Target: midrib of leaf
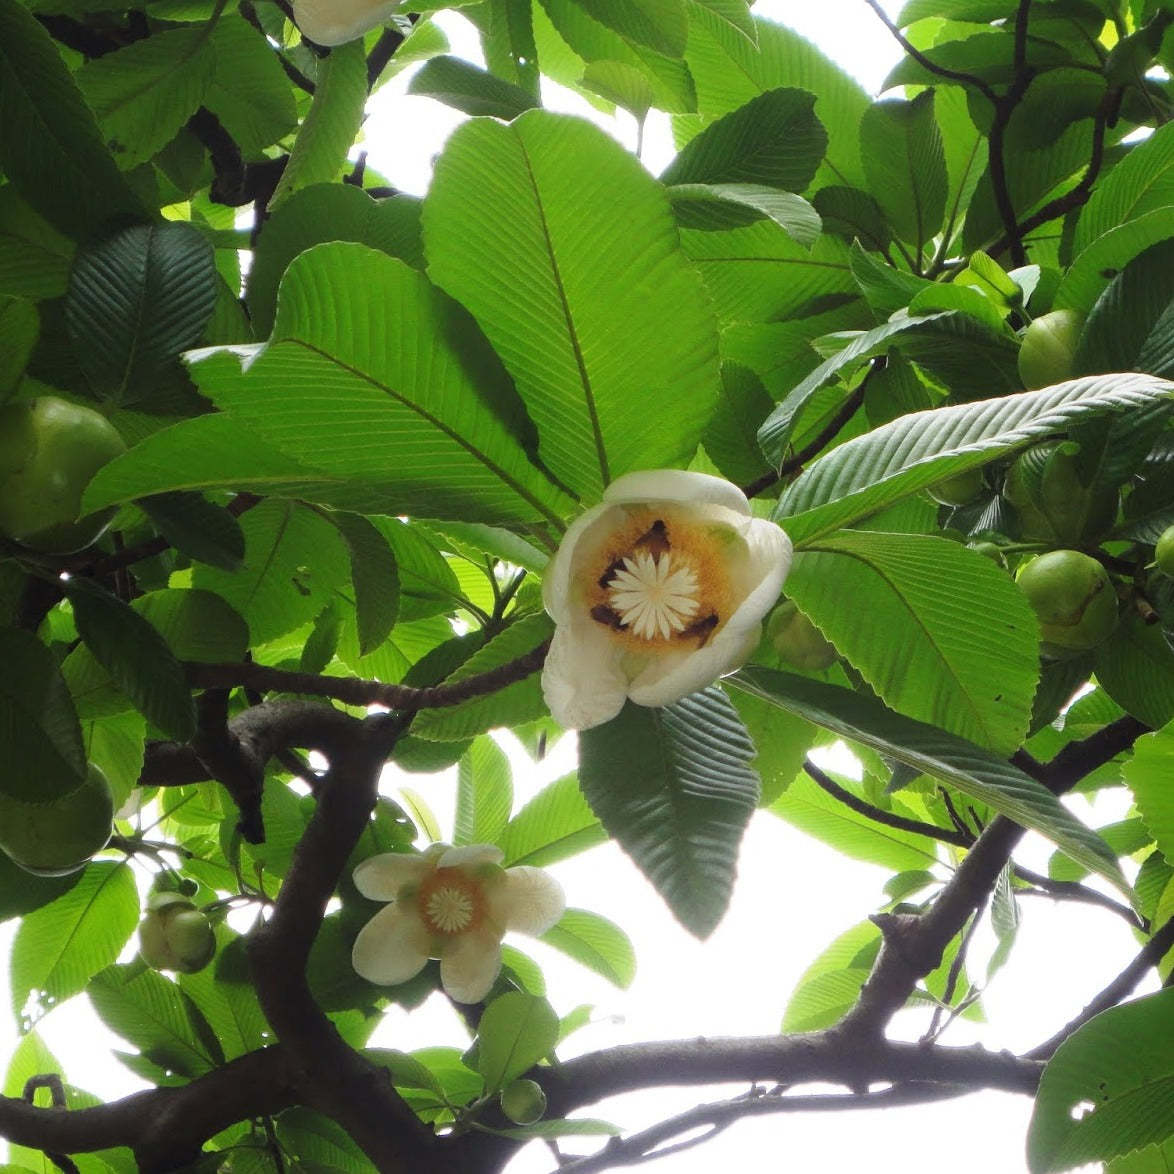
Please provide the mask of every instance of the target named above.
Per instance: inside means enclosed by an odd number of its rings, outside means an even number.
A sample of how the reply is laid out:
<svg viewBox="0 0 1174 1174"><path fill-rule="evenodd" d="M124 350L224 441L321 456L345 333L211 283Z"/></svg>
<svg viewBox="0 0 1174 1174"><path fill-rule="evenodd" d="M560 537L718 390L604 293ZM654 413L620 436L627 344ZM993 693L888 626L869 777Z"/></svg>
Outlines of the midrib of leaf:
<svg viewBox="0 0 1174 1174"><path fill-rule="evenodd" d="M254 578L254 585L245 600L250 609L262 584L266 580L273 565L276 555L284 540L293 513L294 503L287 501L284 505L282 517L274 540L270 546L268 554L259 572Z"/></svg>
<svg viewBox="0 0 1174 1174"><path fill-rule="evenodd" d="M525 140L519 134L518 139L520 151L525 163L559 299L583 389L586 407L591 427L601 474L602 483L605 487L611 480L608 462L592 386L580 345L574 320L569 305L539 188Z"/></svg>
<svg viewBox="0 0 1174 1174"><path fill-rule="evenodd" d="M842 554L857 560L879 576L901 603L925 638L935 657L941 666L938 671L951 680L973 717L993 744L1000 740L990 729L983 717L981 709L973 704L968 687L956 673L950 663L940 651L938 642L930 629L923 621L921 616L910 605L905 592L901 590L888 571L857 552L837 547L824 547L814 545L806 549L828 553Z"/></svg>
<svg viewBox="0 0 1174 1174"><path fill-rule="evenodd" d="M117 391L120 393L126 389L130 379L130 375L134 368L140 343L147 299L145 275L149 267L150 249L156 238L155 226L150 226L147 248L144 250L142 272L138 274L140 280L137 284L139 295L137 301L137 312L134 329L132 333L132 343L128 351L126 365L120 379Z"/></svg>
<svg viewBox="0 0 1174 1174"><path fill-rule="evenodd" d="M280 341L299 346L343 370L414 412L478 461L542 516L561 533L566 527L565 521L492 460L482 451L420 405L398 393L392 388L336 356L298 337L292 336Z"/></svg>

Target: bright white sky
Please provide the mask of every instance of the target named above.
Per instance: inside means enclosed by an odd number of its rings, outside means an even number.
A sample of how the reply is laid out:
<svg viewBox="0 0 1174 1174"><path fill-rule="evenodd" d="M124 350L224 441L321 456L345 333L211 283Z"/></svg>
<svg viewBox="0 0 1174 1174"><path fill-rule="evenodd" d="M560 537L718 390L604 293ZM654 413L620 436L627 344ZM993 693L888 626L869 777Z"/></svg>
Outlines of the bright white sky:
<svg viewBox="0 0 1174 1174"><path fill-rule="evenodd" d="M708 943L698 943L678 927L658 897L617 848L607 845L552 869L566 888L569 904L594 910L618 922L637 943L638 975L630 991L619 991L555 952L521 937L514 942L543 963L557 1010L563 1015L582 1002L595 1006L594 1022L567 1041L566 1054L644 1039L769 1033L778 1029L786 1000L806 966L831 940L881 906L885 872L843 858L768 814L759 814L747 832L731 911ZM790 1115L744 1122L714 1140L665 1160L655 1168L679 1174L707 1174L720 1168L785 1172L870 1170L871 1174L1013 1174L1024 1169L1023 1138L1031 1105L1025 1098L989 1093L954 1102L883 1112ZM1032 899L1023 901L1024 922L1013 958L983 1000L993 1030L960 1021L949 1030L944 1042L961 1045L981 1037L989 1047L1020 1050L1047 1038L1122 968L1138 949L1122 922L1109 913ZM900 52L862 0L760 0L756 13L798 29L874 91ZM423 193L432 157L460 117L430 99L403 96L406 77L383 90L367 125L366 142L372 165L405 191ZM83 997L54 1010L40 1025L47 1044L66 1063L70 1081L111 1099L142 1085L107 1052L122 1044L96 1022ZM673 1089L623 1098L588 1111L634 1130L704 1102L737 1095L744 1087ZM464 1046L468 1038L440 997L412 1016L392 1010L375 1042L403 1049L441 1043ZM537 769L520 752L514 756L518 805L542 785L573 767L573 739L567 737ZM427 795L445 828L451 828L453 782L414 777L411 782ZM534 1144L513 1162L510 1174L548 1174L555 1162L543 1146ZM649 126L643 158L658 173L671 154L665 126ZM14 1047L5 970L0 972L0 1066ZM476 58L476 43L461 17L443 16L455 53ZM1021 861L1042 870L1051 849L1030 837ZM928 1015L906 1013L897 1023L907 1038L918 1038ZM622 113L610 129L631 148L635 140L634 123ZM587 112L586 106L564 92L547 97L551 106ZM982 972L991 938L978 935L973 972ZM0 955L6 954L13 927L0 925ZM1116 811L1096 817L1099 824L1120 816Z"/></svg>

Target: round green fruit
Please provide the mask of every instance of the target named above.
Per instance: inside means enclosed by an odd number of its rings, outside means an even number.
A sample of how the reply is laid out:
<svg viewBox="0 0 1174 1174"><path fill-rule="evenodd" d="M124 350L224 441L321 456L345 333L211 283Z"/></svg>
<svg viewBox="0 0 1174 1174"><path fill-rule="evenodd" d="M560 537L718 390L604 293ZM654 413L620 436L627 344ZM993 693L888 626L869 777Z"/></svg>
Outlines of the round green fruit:
<svg viewBox="0 0 1174 1174"><path fill-rule="evenodd" d="M527 1125L537 1122L545 1112L547 1103L545 1094L540 1086L533 1080L522 1078L512 1082L500 1094L501 1108L506 1117L516 1124Z"/></svg>
<svg viewBox="0 0 1174 1174"><path fill-rule="evenodd" d="M127 448L119 433L100 412L53 396L43 396L33 400L9 404L0 409L0 532L30 549L44 553L61 554L81 549L97 539L113 517L113 509L80 517L82 493L96 472Z"/></svg>
<svg viewBox="0 0 1174 1174"><path fill-rule="evenodd" d="M1048 656L1058 658L1096 648L1110 635L1117 621L1117 597L1105 568L1095 559L1075 550L1056 550L1035 558L1020 569L1016 580L1040 621L1042 642L1041 649Z"/></svg>
<svg viewBox="0 0 1174 1174"><path fill-rule="evenodd" d="M1043 388L1073 378L1075 371L1075 356L1085 317L1074 310L1057 310L1034 319L1025 331L1017 360L1019 374L1024 386L1029 389Z"/></svg>
<svg viewBox="0 0 1174 1174"><path fill-rule="evenodd" d="M114 811L113 793L106 777L96 765L90 764L84 781L80 786L54 800L43 803L28 802L0 794L0 848L13 862L30 872L47 876L65 875L81 868L108 842L112 830Z"/></svg>
<svg viewBox="0 0 1174 1174"><path fill-rule="evenodd" d="M186 974L196 973L208 965L216 951L215 933L206 915L198 910L189 897L177 892L155 893L149 900L147 910L139 928L140 953L147 965L156 970L169 970Z"/></svg>
<svg viewBox="0 0 1174 1174"><path fill-rule="evenodd" d="M793 601L787 600L776 607L768 622L767 637L778 656L789 665L807 671L826 669L834 663L837 656L836 649L798 608Z"/></svg>
<svg viewBox="0 0 1174 1174"><path fill-rule="evenodd" d="M1169 526L1160 536L1155 548L1154 562L1158 570L1168 576L1174 577L1174 526Z"/></svg>
<svg viewBox="0 0 1174 1174"><path fill-rule="evenodd" d="M1015 508L1023 538L1061 546L1082 546L1096 543L1116 522L1119 497L1117 490L1093 490L1081 483L1077 473L1075 457L1063 449L1059 442L1049 442L1029 449L1019 455L1008 470L1003 490L1004 495Z"/></svg>
<svg viewBox="0 0 1174 1174"><path fill-rule="evenodd" d="M927 492L933 500L940 504L952 507L959 507L972 504L983 495L985 484L982 468L977 467L944 479L929 486Z"/></svg>

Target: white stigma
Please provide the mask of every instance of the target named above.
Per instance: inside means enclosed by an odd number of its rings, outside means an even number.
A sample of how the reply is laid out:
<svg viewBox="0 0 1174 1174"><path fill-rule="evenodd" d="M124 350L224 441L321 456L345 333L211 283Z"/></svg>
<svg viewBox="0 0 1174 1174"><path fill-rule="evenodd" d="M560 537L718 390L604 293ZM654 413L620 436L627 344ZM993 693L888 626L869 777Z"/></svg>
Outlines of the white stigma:
<svg viewBox="0 0 1174 1174"><path fill-rule="evenodd" d="M473 901L467 893L456 887L445 887L435 890L428 899L426 907L427 916L435 928L444 933L455 933L466 929L473 919Z"/></svg>
<svg viewBox="0 0 1174 1174"><path fill-rule="evenodd" d="M620 616L622 624L634 634L646 639L652 639L659 634L663 639L682 630L699 609L696 574L688 565L672 568L671 552L665 551L657 560L645 551L623 559L623 566L608 584L611 605Z"/></svg>

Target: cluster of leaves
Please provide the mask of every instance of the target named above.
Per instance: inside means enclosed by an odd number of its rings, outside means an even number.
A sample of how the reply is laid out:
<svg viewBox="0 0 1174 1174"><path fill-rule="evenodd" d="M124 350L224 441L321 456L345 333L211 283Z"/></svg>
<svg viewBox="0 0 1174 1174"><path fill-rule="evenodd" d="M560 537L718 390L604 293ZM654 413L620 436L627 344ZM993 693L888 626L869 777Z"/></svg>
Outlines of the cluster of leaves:
<svg viewBox="0 0 1174 1174"><path fill-rule="evenodd" d="M784 1030L827 1030L827 1068L799 1079L882 1079L1033 1090L1048 1059L1029 1151L1036 1172L1106 1158L1115 1174L1163 1170L1174 1133L1168 995L1114 1010L1064 1041L983 1073L907 1068L937 1060L876 1044L901 1006L932 1007L932 1032L973 1005L1013 947L1025 891L1097 899L1128 919L1144 942L1140 972L1163 961L1174 911L1174 820L1165 782L1174 753L1174 587L1153 564L1155 544L1174 519L1168 378L1174 374L1174 172L1167 7L1152 0L912 0L891 29L907 51L877 102L794 32L752 17L742 0L484 0L461 8L481 33L486 69L453 58L426 5L329 52L302 39L281 5L167 0L136 10L114 0L0 0L0 396L15 404L51 394L101 411L129 445L87 484L84 511L118 510L105 537L60 557L7 543L0 567L0 794L27 804L68 798L97 763L122 807L109 848L66 877L33 876L0 854L0 918L22 918L12 956L14 1011L25 1037L9 1066L0 1121L17 1165L41 1169L48 1149L87 1170L164 1169L199 1158L218 1169L499 1168L524 1138L607 1129L565 1114L611 1091L724 1071L706 1054L632 1070L624 1059L545 1064L582 1016L558 1017L535 962L513 949L487 1007L468 1010L473 1049L363 1050L389 999L413 1008L438 987L434 969L392 991L373 988L350 969L350 943L373 909L349 882L360 859L441 839L499 844L508 864L551 864L614 837L685 925L704 937L726 911L743 828L759 807L891 874L879 913L839 936L812 965L785 1010ZM550 632L538 582L568 520L625 471L676 466L720 473L787 529L797 552L786 594L835 649L829 667L792 672L768 641L739 675L661 711L630 706L581 738L579 768L515 811L510 765L489 731L510 727L536 752L556 736L536 676ZM1090 499L1111 500L1105 525L1074 540L1111 577L1120 619L1095 649L1041 662L1039 621L1009 571L1059 542L1040 537L1006 488L1010 464L1058 442ZM116 1118L79 1090L58 1088L77 1134L25 1104L59 1067L35 1034L37 1019L83 990L159 1098ZM423 200L397 194L353 151L370 92L421 60L410 87L474 116L449 139ZM214 915L218 955L210 968L172 979L125 957L141 908L135 869ZM669 112L679 152L658 179L593 124L542 109L543 73L606 109ZM1069 381L1027 391L1016 360L1029 323L1057 309L1083 316ZM619 926L573 908L545 939L617 984L631 981L635 954ZM1081 825L1057 794L1128 786L1130 816L1099 831ZM511 1130L496 1095L526 1073L545 1087L551 1118ZM986 902L1000 945L982 981L967 976L966 947ZM1058 846L1048 877L1025 874L1010 858L1023 827ZM833 737L855 750L863 779L832 777L806 755ZM386 761L429 778L399 807L374 789ZM455 765L457 824L444 835L425 795ZM942 507L926 490L979 469L973 501ZM243 934L223 919L228 908L253 908L256 926ZM1082 883L1093 872L1120 889L1126 905ZM756 1074L788 1083L784 1049ZM297 1063L337 1044L340 1065Z"/></svg>

